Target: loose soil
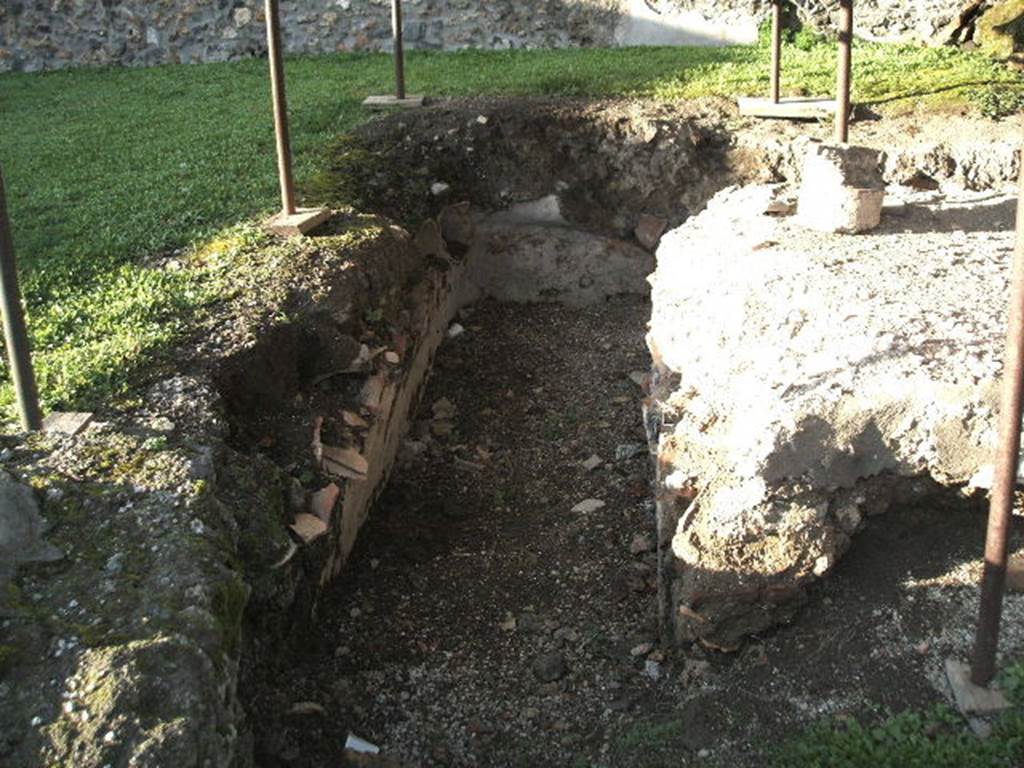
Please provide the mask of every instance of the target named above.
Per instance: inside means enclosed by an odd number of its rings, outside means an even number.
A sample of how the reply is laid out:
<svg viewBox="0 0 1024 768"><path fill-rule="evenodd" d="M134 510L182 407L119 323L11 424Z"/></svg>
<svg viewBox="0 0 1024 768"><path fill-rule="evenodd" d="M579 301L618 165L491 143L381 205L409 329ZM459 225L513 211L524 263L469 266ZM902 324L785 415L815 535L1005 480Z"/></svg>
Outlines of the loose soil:
<svg viewBox="0 0 1024 768"><path fill-rule="evenodd" d="M772 748L822 716L863 715L948 701L941 666L946 655L967 655L975 620L977 563L984 536L983 502L944 497L873 519L833 575L816 589L793 625L748 642L738 654L722 655L698 646L671 649L658 644L653 552L647 551L653 537L652 472L639 405L644 394L629 374L649 367L643 337L650 306L640 298L620 298L592 308L482 303L459 318L466 331L443 345L403 458L360 539L346 574L327 592L313 625L297 629L289 649L243 683L261 766L353 765L343 748L349 732L380 745L386 758L404 766L560 766L761 765ZM1002 648L1009 658L1024 653L1024 598L1009 595ZM590 498L605 504L587 513L572 508ZM583 463L596 454L604 463L590 471ZM1013 549L1024 542L1018 525Z"/></svg>

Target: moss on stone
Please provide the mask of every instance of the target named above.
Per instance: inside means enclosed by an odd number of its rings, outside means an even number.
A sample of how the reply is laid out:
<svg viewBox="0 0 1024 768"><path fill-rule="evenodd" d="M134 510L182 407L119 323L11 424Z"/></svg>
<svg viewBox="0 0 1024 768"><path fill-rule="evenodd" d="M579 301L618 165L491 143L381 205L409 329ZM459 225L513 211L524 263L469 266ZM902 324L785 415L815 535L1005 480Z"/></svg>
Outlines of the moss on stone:
<svg viewBox="0 0 1024 768"><path fill-rule="evenodd" d="M234 565L241 572L256 594L262 597L272 593L279 579L269 566L281 557L281 545L287 541L284 531L290 521L286 501L289 476L273 463L261 457L236 455L230 458L221 469L217 490L217 501L234 517L238 532L237 559Z"/></svg>
<svg viewBox="0 0 1024 768"><path fill-rule="evenodd" d="M372 216L341 210L312 238L275 239L255 224L244 224L224 231L192 251L186 259L189 268L199 273L211 291L226 301L213 307L212 316L230 316L234 321L242 320L254 327L272 318L275 324L287 318L296 297L307 303L322 297L305 291L323 289L308 284L307 277L322 272L327 265L353 259L365 247L383 234L381 222Z"/></svg>
<svg viewBox="0 0 1024 768"><path fill-rule="evenodd" d="M11 644L0 644L0 677L3 677L14 665L18 663L21 654L18 648Z"/></svg>
<svg viewBox="0 0 1024 768"><path fill-rule="evenodd" d="M0 586L0 613L7 615L13 614L24 607L24 602L21 590L14 582L8 582Z"/></svg>
<svg viewBox="0 0 1024 768"><path fill-rule="evenodd" d="M1024 50L1024 0L1000 0L977 21L976 35L982 50L993 56L1006 58L1019 51Z"/></svg>
<svg viewBox="0 0 1024 768"><path fill-rule="evenodd" d="M224 649L230 658L237 658L240 646L242 626L242 621L249 598L250 589L240 577L236 576L223 582L214 593L212 603L213 614L220 630Z"/></svg>

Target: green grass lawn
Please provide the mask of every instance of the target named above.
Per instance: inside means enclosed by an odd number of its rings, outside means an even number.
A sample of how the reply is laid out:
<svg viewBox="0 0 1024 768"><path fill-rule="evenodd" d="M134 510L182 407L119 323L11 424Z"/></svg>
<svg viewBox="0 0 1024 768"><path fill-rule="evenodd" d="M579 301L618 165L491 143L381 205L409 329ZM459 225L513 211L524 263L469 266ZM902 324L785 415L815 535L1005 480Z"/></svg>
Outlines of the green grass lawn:
<svg viewBox="0 0 1024 768"><path fill-rule="evenodd" d="M230 291L230 281L211 281L202 269L160 270L147 267L155 257L195 244L227 226L274 209L277 195L266 64L260 60L238 63L0 75L0 165L5 173L40 386L46 408L94 408L131 387L136 372L190 329L207 305ZM675 48L510 52L412 53L408 63L411 90L438 97L510 94L598 96L634 95L659 99L763 93L767 87L767 49L760 45L720 48ZM976 105L1016 106L1020 78L988 59L949 50L858 44L855 51L855 98L897 111L921 104ZM364 95L390 89L391 59L381 55L338 55L289 60L287 69L296 169L300 183L318 170L323 145L370 115L359 106ZM785 90L796 93L829 93L833 87L835 50L832 44L804 36L785 47ZM11 394L6 369L0 367L0 413L10 414Z"/></svg>

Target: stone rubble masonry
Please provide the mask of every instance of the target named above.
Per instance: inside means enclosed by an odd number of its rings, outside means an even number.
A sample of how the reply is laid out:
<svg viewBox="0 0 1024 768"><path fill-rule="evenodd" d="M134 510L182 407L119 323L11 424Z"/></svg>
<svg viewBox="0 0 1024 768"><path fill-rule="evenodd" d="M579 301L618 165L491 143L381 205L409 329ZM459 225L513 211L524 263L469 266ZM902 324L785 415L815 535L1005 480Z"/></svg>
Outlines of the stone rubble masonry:
<svg viewBox="0 0 1024 768"><path fill-rule="evenodd" d="M551 263L535 265L544 300L591 304L623 291L645 292L654 257L630 242L536 222L545 205L525 206L518 217L477 227L470 205L457 202L413 234L384 222L363 249L350 251L325 233L323 246L291 256L306 259L289 311L219 323L199 360L184 354L185 369L153 386L138 409L115 411L75 436L45 435L46 442L0 439L0 611L11 618L5 625L0 686L0 765L110 765L251 765L252 755L237 680L313 616L322 587L338 577L396 461L439 346L459 309L486 294L505 299L513 288L493 276L515 274L525 240L552 241L538 252ZM325 415L336 423L350 412L355 424L346 453L366 471L306 487L289 473L295 467L311 468ZM361 319L371 305L395 323L385 351L339 388L313 384L317 370L347 370L362 348L383 335L361 335ZM288 535L289 524L303 516L318 523L316 534L300 544ZM481 238L510 246L491 255L477 247ZM31 610L22 609L22 590L31 598Z"/></svg>
<svg viewBox="0 0 1024 768"><path fill-rule="evenodd" d="M773 185L759 185L720 192L703 212L663 237L652 283L652 317L648 341L653 360L651 395L646 404L648 430L657 448L657 491L661 612L667 631L681 642L700 640L723 649L792 616L810 583L828 574L856 537L865 517L911 501L927 489L983 487L991 476L1015 205L1013 192L891 189L881 225L871 233L849 236L803 229L793 216L764 215L778 195Z"/></svg>
<svg viewBox="0 0 1024 768"><path fill-rule="evenodd" d="M4 471L0 469L0 589L6 588L19 563L48 562L59 560L62 556L60 550L45 541L46 522L41 516L31 489L17 482Z"/></svg>
<svg viewBox="0 0 1024 768"><path fill-rule="evenodd" d="M1016 179L1018 175L1020 143L1016 137L1007 136L1001 137L976 135L968 123L960 123L963 129L950 131L942 138L916 137L910 142L888 143L883 147L882 172L885 184L900 185L921 173L944 186L953 186L971 190L983 190L1001 186ZM740 132L734 137L739 154L749 154L757 172L748 176L753 179L764 182L785 180L797 186L800 182L807 150L816 141L807 135L789 136L785 135L773 136Z"/></svg>
<svg viewBox="0 0 1024 768"><path fill-rule="evenodd" d="M152 65L161 63L227 61L265 54L264 17L260 0L202 2L191 0L13 0L0 4L0 71L33 71L85 65ZM717 45L755 41L758 25L767 18L771 4L761 0L405 0L405 39L410 48L455 50L469 47L491 49L662 44ZM282 0L281 9L286 50L290 53L318 54L349 51L386 51L391 49L389 0ZM888 0L866 0L858 9L858 32L875 39L944 43L944 31L959 12L960 0L922 0L911 5ZM820 12L807 21L829 27L834 21Z"/></svg>
<svg viewBox="0 0 1024 768"><path fill-rule="evenodd" d="M815 144L811 145L804 160L798 206L798 219L803 226L825 232L846 233L859 233L871 230L879 225L885 192L881 166L881 152L870 148L845 145Z"/></svg>
<svg viewBox="0 0 1024 768"><path fill-rule="evenodd" d="M470 251L471 279L486 294L499 300L516 302L559 301L572 306L588 305L622 293L645 294L648 288L643 278L653 269L653 256L628 241L594 234L567 226L554 226L546 222L510 221L495 216L480 222L478 239Z"/></svg>
<svg viewBox="0 0 1024 768"><path fill-rule="evenodd" d="M952 2L945 0L917 0L913 3L894 2L890 0L857 0L854 5L855 34L862 39L880 42L922 42L930 44L944 44L950 41L959 25L960 13L967 3L963 0ZM808 20L819 27L835 29L839 22L839 2L814 3L797 0L797 4L805 8L811 6Z"/></svg>

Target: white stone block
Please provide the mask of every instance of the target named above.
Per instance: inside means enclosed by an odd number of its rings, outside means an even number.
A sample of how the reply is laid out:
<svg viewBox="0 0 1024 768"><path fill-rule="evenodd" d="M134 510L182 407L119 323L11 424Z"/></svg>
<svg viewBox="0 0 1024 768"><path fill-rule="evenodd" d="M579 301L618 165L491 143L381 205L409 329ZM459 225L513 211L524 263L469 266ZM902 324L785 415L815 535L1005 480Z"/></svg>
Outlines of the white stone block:
<svg viewBox="0 0 1024 768"><path fill-rule="evenodd" d="M804 159L798 206L798 220L801 225L819 231L843 233L857 233L871 230L879 225L884 197L884 183L882 178L880 152L869 148L845 145L813 144Z"/></svg>

